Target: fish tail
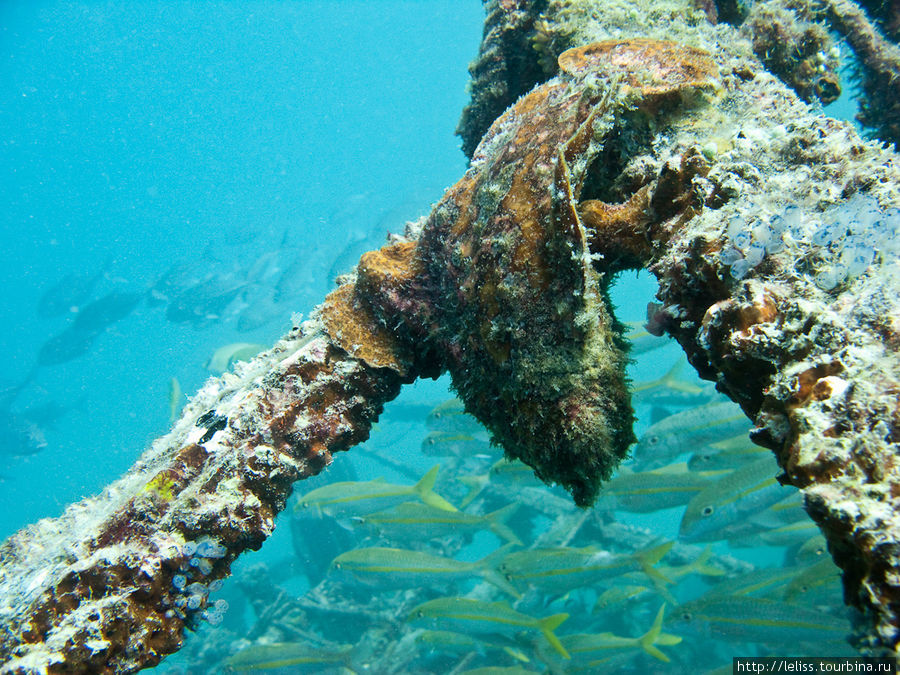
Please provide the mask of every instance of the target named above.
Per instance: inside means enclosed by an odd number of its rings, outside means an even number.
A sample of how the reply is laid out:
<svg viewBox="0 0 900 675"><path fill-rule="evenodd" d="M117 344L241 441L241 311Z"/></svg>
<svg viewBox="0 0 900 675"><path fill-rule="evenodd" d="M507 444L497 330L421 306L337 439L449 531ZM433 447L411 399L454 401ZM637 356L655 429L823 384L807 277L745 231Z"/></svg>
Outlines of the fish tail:
<svg viewBox="0 0 900 675"><path fill-rule="evenodd" d="M412 489L424 503L441 510L454 512L458 509L433 491L440 465L435 465L416 484Z"/></svg>
<svg viewBox="0 0 900 675"><path fill-rule="evenodd" d="M671 660L654 645L661 632L664 612L667 605L663 604L657 614L653 624L649 630L642 636L638 640L641 647L645 652L661 661L668 663Z"/></svg>
<svg viewBox="0 0 900 675"><path fill-rule="evenodd" d="M655 565L670 551L674 544L674 541L670 541L663 544L650 548L644 550L638 553L639 559L644 563L650 565Z"/></svg>
<svg viewBox="0 0 900 675"><path fill-rule="evenodd" d="M496 550L490 553L473 564L476 566L486 568L495 568L499 563L515 545L511 543L507 543Z"/></svg>
<svg viewBox="0 0 900 675"><path fill-rule="evenodd" d="M691 571L704 576L722 576L726 573L719 568L706 564L712 555L712 551L711 546L707 546L697 559L690 563L689 567Z"/></svg>
<svg viewBox="0 0 900 675"><path fill-rule="evenodd" d="M669 579L651 567L649 575L656 591L668 602L674 604L678 604L677 600L666 586L672 583Z"/></svg>
<svg viewBox="0 0 900 675"><path fill-rule="evenodd" d="M553 631L560 625L570 617L569 613L559 613L539 620L539 628L545 637L551 645L563 658L568 659L572 658Z"/></svg>
<svg viewBox="0 0 900 675"><path fill-rule="evenodd" d="M494 534L512 544L521 546L522 542L512 530L506 525L506 521L518 508L518 504L514 503L484 516L490 523L489 528Z"/></svg>
<svg viewBox="0 0 900 675"><path fill-rule="evenodd" d="M427 492L432 491L436 482L437 477L440 467L439 463L434 466L418 481L414 487L417 493Z"/></svg>
<svg viewBox="0 0 900 675"><path fill-rule="evenodd" d="M484 476L461 476L456 479L462 482L470 489L461 502L460 507L464 509L467 506L481 493L488 482L488 479Z"/></svg>
<svg viewBox="0 0 900 675"><path fill-rule="evenodd" d="M636 554L639 563L645 574L653 580L656 584L669 585L674 583L660 572L653 567L656 564L666 555L675 543L671 541L661 545L647 549Z"/></svg>
<svg viewBox="0 0 900 675"><path fill-rule="evenodd" d="M670 659L660 650L653 644L645 644L641 641L641 646L644 651L651 656L661 661L668 663L670 662Z"/></svg>
<svg viewBox="0 0 900 675"><path fill-rule="evenodd" d="M655 565L670 551L674 544L674 541L670 541L660 545L645 549L636 554L641 563L647 565Z"/></svg>
<svg viewBox="0 0 900 675"><path fill-rule="evenodd" d="M638 638L638 642L643 650L651 656L663 662L669 663L670 659L660 650L655 645L660 636L662 628L664 614L666 607L664 603L657 614L653 624L649 630L642 636Z"/></svg>
<svg viewBox="0 0 900 675"><path fill-rule="evenodd" d="M668 585L672 585L673 581L657 570L649 565L642 564L642 571L651 579L658 590L663 590Z"/></svg>

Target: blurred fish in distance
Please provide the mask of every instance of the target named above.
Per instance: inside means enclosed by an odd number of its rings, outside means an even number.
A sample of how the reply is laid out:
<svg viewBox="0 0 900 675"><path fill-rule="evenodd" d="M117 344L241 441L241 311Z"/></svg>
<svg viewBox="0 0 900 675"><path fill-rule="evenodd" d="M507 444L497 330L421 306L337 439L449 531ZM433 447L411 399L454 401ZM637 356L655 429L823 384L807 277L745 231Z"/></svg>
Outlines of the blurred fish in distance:
<svg viewBox="0 0 900 675"><path fill-rule="evenodd" d="M695 406L712 402L717 399L726 400L716 392L714 383L704 383L698 384L682 379L682 374L687 363L685 358L681 357L668 372L655 380L634 384L631 388L633 405L646 404L650 405Z"/></svg>
<svg viewBox="0 0 900 675"><path fill-rule="evenodd" d="M221 347L217 349L206 363L205 368L215 374L220 374L230 369L236 361L247 361L257 354L265 349L267 345L241 342L236 342Z"/></svg>
<svg viewBox="0 0 900 675"><path fill-rule="evenodd" d="M61 316L67 313L77 313L83 304L88 301L98 283L107 273L112 263L112 257L98 271L91 273L70 273L66 275L49 289L43 293L38 302L37 311L38 317L49 318Z"/></svg>

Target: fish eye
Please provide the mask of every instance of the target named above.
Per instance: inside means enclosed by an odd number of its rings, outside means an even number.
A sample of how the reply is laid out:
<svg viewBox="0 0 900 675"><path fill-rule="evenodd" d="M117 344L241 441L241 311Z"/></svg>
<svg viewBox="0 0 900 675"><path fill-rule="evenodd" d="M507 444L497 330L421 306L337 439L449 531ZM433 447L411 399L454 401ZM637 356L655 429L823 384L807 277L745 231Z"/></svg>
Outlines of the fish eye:
<svg viewBox="0 0 900 675"><path fill-rule="evenodd" d="M683 612L682 615L682 619L686 621L691 621L693 615L689 612Z"/></svg>
<svg viewBox="0 0 900 675"><path fill-rule="evenodd" d="M714 512L714 507L710 505L704 507L701 512L701 515L706 517L711 516Z"/></svg>
<svg viewBox="0 0 900 675"><path fill-rule="evenodd" d="M653 435L649 437L648 436L647 443L651 445L655 445L660 442L660 437L657 435Z"/></svg>
<svg viewBox="0 0 900 675"><path fill-rule="evenodd" d="M341 563L337 562L334 562L332 566L336 569L341 569Z"/></svg>

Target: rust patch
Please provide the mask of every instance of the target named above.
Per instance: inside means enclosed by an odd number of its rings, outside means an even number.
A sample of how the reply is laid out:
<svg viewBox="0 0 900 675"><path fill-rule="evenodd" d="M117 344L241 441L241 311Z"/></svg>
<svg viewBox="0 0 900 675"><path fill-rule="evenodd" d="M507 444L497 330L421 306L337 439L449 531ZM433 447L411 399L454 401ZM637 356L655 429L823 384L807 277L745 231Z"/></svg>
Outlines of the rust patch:
<svg viewBox="0 0 900 675"><path fill-rule="evenodd" d="M795 376L795 385L794 390L786 402L786 409L791 410L806 405L812 400L822 400L815 397L816 387L820 380L838 374L844 370L843 365L838 361L820 364L806 370ZM820 387L818 391L824 394L824 389Z"/></svg>
<svg viewBox="0 0 900 675"><path fill-rule="evenodd" d="M623 78L625 84L638 90L642 98L657 97L692 89L711 88L718 85L718 68L709 53L701 49L672 42L642 38L625 40L610 40L595 43L565 51L559 56L558 61L561 70L573 75L592 70L614 74Z"/></svg>
<svg viewBox="0 0 900 675"><path fill-rule="evenodd" d="M411 364L403 354L399 343L391 331L378 321L369 304L359 299L354 284L345 284L328 295L322 307L322 317L330 337L351 355L376 368L389 368L403 375L407 374Z"/></svg>
<svg viewBox="0 0 900 675"><path fill-rule="evenodd" d="M649 215L650 185L641 188L622 204L611 204L598 200L587 200L578 205L578 212L589 232L591 252L604 256L604 264L615 266L643 266L651 255L651 244L645 233L645 229L651 221Z"/></svg>

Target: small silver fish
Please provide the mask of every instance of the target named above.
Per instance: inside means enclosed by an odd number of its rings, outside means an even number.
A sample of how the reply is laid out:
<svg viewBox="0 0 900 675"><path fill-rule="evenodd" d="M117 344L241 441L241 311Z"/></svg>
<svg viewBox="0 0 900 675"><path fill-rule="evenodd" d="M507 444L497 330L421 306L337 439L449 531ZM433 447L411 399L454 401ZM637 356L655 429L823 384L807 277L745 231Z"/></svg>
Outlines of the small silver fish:
<svg viewBox="0 0 900 675"><path fill-rule="evenodd" d="M639 513L649 513L668 508L685 505L697 494L710 485L722 472L710 473L689 471L683 462L651 471L635 472L624 466L620 468L618 474L602 487L601 499L610 498L612 502L611 506L618 510Z"/></svg>
<svg viewBox="0 0 900 675"><path fill-rule="evenodd" d="M768 454L772 451L755 444L750 440L747 434L742 433L734 438L712 443L693 453L687 463L689 469L693 471L705 471L732 470L750 463Z"/></svg>
<svg viewBox="0 0 900 675"><path fill-rule="evenodd" d="M332 563L332 570L347 572L364 583L380 588L390 589L424 587L442 587L457 580L480 576L489 583L518 599L521 595L503 576L498 573L496 567L507 552L508 545L477 561L466 562L414 550L382 547L370 547L351 550L336 557Z"/></svg>
<svg viewBox="0 0 900 675"><path fill-rule="evenodd" d="M255 645L241 650L226 660L225 665L233 671L247 671L290 667L290 673L322 673L326 668L349 664L353 648L352 645L343 645L333 650L320 649L301 642L290 642Z"/></svg>
<svg viewBox="0 0 900 675"><path fill-rule="evenodd" d="M611 553L594 547L578 548L563 547L527 550L509 554L500 566L500 571L511 581L524 583L559 595L577 588L590 587L602 581L619 576L633 570L640 570L652 578L662 577L653 567L671 549L673 541L630 554ZM669 579L660 579L665 583L669 583Z"/></svg>
<svg viewBox="0 0 900 675"><path fill-rule="evenodd" d="M766 517L765 509L788 497L793 490L780 485L776 478L778 468L773 457L765 457L718 479L714 483L692 498L685 510L681 523L679 537L686 541L713 541L739 535L755 526L753 517Z"/></svg>
<svg viewBox="0 0 900 675"><path fill-rule="evenodd" d="M361 482L353 481L333 483L314 490L300 497L294 510L297 515L306 514L318 517L325 515L335 518L339 521L384 509L403 502L417 499L438 509L456 511L455 507L433 490L440 466L436 465L419 481L414 485L399 485L387 483L382 479Z"/></svg>
<svg viewBox="0 0 900 675"><path fill-rule="evenodd" d="M693 408L668 416L650 427L642 436L632 452L635 470L646 470L658 468L670 463L681 454L693 451L700 446L732 437L740 433L748 431L751 425L746 416L737 405L731 402L715 402Z"/></svg>
<svg viewBox="0 0 900 675"><path fill-rule="evenodd" d="M511 543L523 544L505 523L518 508L519 504L510 504L484 516L457 511L449 511L418 502L411 501L401 503L389 509L358 517L357 521L362 525L375 530L383 536L393 541L425 541L465 533L473 534L477 532L487 530Z"/></svg>
<svg viewBox="0 0 900 675"><path fill-rule="evenodd" d="M206 369L213 373L220 374L230 369L235 362L249 360L265 349L266 345L260 344L238 342L229 344L216 349L212 356L205 365Z"/></svg>
<svg viewBox="0 0 900 675"><path fill-rule="evenodd" d="M704 637L742 643L750 642L786 646L801 642L812 642L817 644L825 641L841 639L850 632L850 624L847 618L826 613L799 605L791 605L780 600L716 594L705 596L697 600L683 604L674 610L667 624L674 630L681 632L694 632Z"/></svg>
<svg viewBox="0 0 900 675"><path fill-rule="evenodd" d="M681 376L687 361L682 356L671 369L658 379L634 384L632 388L632 405L642 404L662 406L696 406L710 403L722 397L716 392L714 383L706 382L701 384L685 381Z"/></svg>
<svg viewBox="0 0 900 675"><path fill-rule="evenodd" d="M477 419L465 412L464 404L458 399L451 399L434 408L428 415L425 422L426 426L429 430L450 433L461 433L476 436L485 434L485 429Z"/></svg>
<svg viewBox="0 0 900 675"><path fill-rule="evenodd" d="M422 453L427 456L440 456L464 458L479 454L499 454L501 450L492 448L483 431L476 435L459 432L433 431L424 438L421 444Z"/></svg>
<svg viewBox="0 0 900 675"><path fill-rule="evenodd" d="M469 598L447 597L425 602L414 608L407 617L407 621L416 625L431 625L436 624L441 628L455 630L468 634L489 635L496 634L510 636L524 630L535 630L540 632L563 658L571 658L553 631L569 618L569 614L562 613L540 618L518 612L504 602L490 602Z"/></svg>

